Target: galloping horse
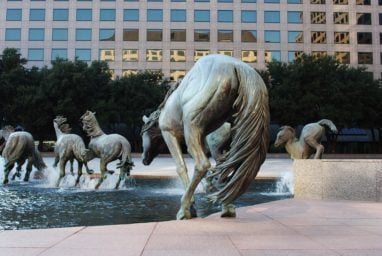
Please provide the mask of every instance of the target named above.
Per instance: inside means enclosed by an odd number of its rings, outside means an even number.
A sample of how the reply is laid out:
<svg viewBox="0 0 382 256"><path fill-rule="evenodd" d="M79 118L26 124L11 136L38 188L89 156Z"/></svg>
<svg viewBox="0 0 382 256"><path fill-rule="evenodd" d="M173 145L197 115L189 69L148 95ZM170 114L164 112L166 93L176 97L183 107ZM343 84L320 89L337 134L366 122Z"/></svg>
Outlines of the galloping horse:
<svg viewBox="0 0 382 256"><path fill-rule="evenodd" d="M236 215L232 203L239 196L244 193L257 174L265 159L269 141L269 122L268 91L260 75L250 66L234 58L222 55L208 55L198 60L194 66L183 79L178 87L168 98L159 116L159 125L163 137L177 166L177 171L187 189L181 200L181 205L177 215L177 219L188 219L192 217L190 209L194 192L196 188L211 166L209 160L204 151L205 137L228 120L232 120L232 140L229 151L225 154L223 159L211 170L211 176L215 178L218 190L210 195L210 200L222 202L222 217L232 217ZM188 151L195 162L194 174L190 182L185 162L182 155L181 144L184 138Z"/></svg>
<svg viewBox="0 0 382 256"><path fill-rule="evenodd" d="M34 144L34 140L31 134L27 132L23 131L18 131L10 134L3 151L1 156L5 159L4 172L5 173L3 183L6 184L9 182L8 177L10 172L13 168L15 163L17 162L17 171L15 175L13 175L12 180L16 176L20 176L21 168L27 159L28 161L24 181L28 181L32 170L32 166L35 166L41 172L46 166L42 158L40 153Z"/></svg>
<svg viewBox="0 0 382 256"><path fill-rule="evenodd" d="M292 159L309 159L311 155L315 152L314 159L321 159L324 151L324 147L321 143L322 138L325 132L325 127L329 127L332 132L336 133L338 132L336 127L332 121L327 119L323 119L315 123L311 123L304 126L299 139L296 138L296 132L292 127L288 126L282 126L278 132L276 140L274 144L276 147L284 145L286 150L290 155Z"/></svg>
<svg viewBox="0 0 382 256"><path fill-rule="evenodd" d="M91 139L89 145L89 150L86 151L86 162L96 157L100 158L100 165L101 177L95 188L98 189L106 177L106 172L113 173L113 171L107 171L107 164L117 159L121 159L117 166L120 170L119 178L116 184L115 188L118 189L120 183L125 177L130 175L130 170L134 165L131 158L131 148L130 144L126 138L118 134L105 134L101 129L95 116L95 112L87 111L81 117L83 125L83 129Z"/></svg>
<svg viewBox="0 0 382 256"><path fill-rule="evenodd" d="M71 129L68 123L66 123L67 119L62 116L58 116L53 120L53 124L55 131L57 139L54 150L55 154L55 161L53 166L56 167L59 162L60 175L57 184L57 188L59 185L61 180L65 175L65 167L67 162L70 161L71 171L73 175L73 160L76 159L78 163L78 175L76 180L75 185L78 185L80 178L82 174L82 167L84 163L86 170L88 174L92 174L94 172L88 168L87 163L84 158L86 148L85 144L80 136L75 134L70 133Z"/></svg>

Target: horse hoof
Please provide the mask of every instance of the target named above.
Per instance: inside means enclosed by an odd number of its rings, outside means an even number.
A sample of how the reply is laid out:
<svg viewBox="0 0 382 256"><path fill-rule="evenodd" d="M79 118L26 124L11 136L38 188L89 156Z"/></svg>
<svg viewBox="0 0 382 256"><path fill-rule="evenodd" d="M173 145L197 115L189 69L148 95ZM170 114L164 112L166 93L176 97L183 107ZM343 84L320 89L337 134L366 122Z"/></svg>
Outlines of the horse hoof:
<svg viewBox="0 0 382 256"><path fill-rule="evenodd" d="M177 220L181 220L190 219L192 218L191 213L191 212L186 210L182 211L184 210L179 210L177 214Z"/></svg>
<svg viewBox="0 0 382 256"><path fill-rule="evenodd" d="M87 174L91 175L92 174L94 173L94 170L87 170Z"/></svg>
<svg viewBox="0 0 382 256"><path fill-rule="evenodd" d="M220 216L224 218L234 218L236 217L236 213L235 209L233 205L229 205L231 206L223 206L222 209L221 214Z"/></svg>
<svg viewBox="0 0 382 256"><path fill-rule="evenodd" d="M191 217L194 217L192 218L197 217L197 212L194 206L195 205L191 205L190 210Z"/></svg>
<svg viewBox="0 0 382 256"><path fill-rule="evenodd" d="M107 173L112 174L114 174L115 171L109 170L107 170Z"/></svg>

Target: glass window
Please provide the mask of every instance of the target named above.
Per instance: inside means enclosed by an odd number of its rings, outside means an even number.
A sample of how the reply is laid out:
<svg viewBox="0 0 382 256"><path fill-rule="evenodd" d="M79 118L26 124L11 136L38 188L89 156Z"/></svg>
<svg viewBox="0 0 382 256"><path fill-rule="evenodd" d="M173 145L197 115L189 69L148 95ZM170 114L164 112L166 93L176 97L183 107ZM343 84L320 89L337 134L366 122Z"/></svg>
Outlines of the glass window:
<svg viewBox="0 0 382 256"><path fill-rule="evenodd" d="M218 30L218 42L233 42L233 30Z"/></svg>
<svg viewBox="0 0 382 256"><path fill-rule="evenodd" d="M382 44L382 33L379 34L380 38L380 44Z"/></svg>
<svg viewBox="0 0 382 256"><path fill-rule="evenodd" d="M8 41L20 41L21 39L21 29L19 28L6 28L5 33L5 40Z"/></svg>
<svg viewBox="0 0 382 256"><path fill-rule="evenodd" d="M44 49L40 48L29 48L28 51L28 60L31 61L43 61L44 59Z"/></svg>
<svg viewBox="0 0 382 256"><path fill-rule="evenodd" d="M114 9L100 9L100 21L115 21L116 14L116 10Z"/></svg>
<svg viewBox="0 0 382 256"><path fill-rule="evenodd" d="M279 51L271 50L269 51L265 51L265 62L268 63L274 61L281 61L281 52Z"/></svg>
<svg viewBox="0 0 382 256"><path fill-rule="evenodd" d="M373 64L373 56L372 52L358 52L358 64Z"/></svg>
<svg viewBox="0 0 382 256"><path fill-rule="evenodd" d="M242 30L241 33L241 42L257 42L257 31L255 30Z"/></svg>
<svg viewBox="0 0 382 256"><path fill-rule="evenodd" d="M138 53L138 49L124 49L122 53L122 60L125 62L137 62L139 59Z"/></svg>
<svg viewBox="0 0 382 256"><path fill-rule="evenodd" d="M30 21L44 21L45 19L45 9L30 9L30 18L29 16Z"/></svg>
<svg viewBox="0 0 382 256"><path fill-rule="evenodd" d="M210 11L208 10L194 10L194 21L197 22L209 22L210 20Z"/></svg>
<svg viewBox="0 0 382 256"><path fill-rule="evenodd" d="M288 51L288 62L293 62L294 60L301 59L304 53L303 51Z"/></svg>
<svg viewBox="0 0 382 256"><path fill-rule="evenodd" d="M280 31L275 31L268 30L264 31L265 44L266 43L280 43Z"/></svg>
<svg viewBox="0 0 382 256"><path fill-rule="evenodd" d="M312 31L311 34L311 43L320 44L326 43L326 32L320 31Z"/></svg>
<svg viewBox="0 0 382 256"><path fill-rule="evenodd" d="M256 3L256 0L241 0L242 3Z"/></svg>
<svg viewBox="0 0 382 256"><path fill-rule="evenodd" d="M382 5L382 0L378 0L378 5Z"/></svg>
<svg viewBox="0 0 382 256"><path fill-rule="evenodd" d="M205 56L209 55L210 53L210 51L208 50L204 50L198 49L194 51L194 61L196 61Z"/></svg>
<svg viewBox="0 0 382 256"><path fill-rule="evenodd" d="M324 12L311 12L311 24L326 24L326 13Z"/></svg>
<svg viewBox="0 0 382 256"><path fill-rule="evenodd" d="M139 21L139 9L124 9L123 20L126 21Z"/></svg>
<svg viewBox="0 0 382 256"><path fill-rule="evenodd" d="M92 39L92 29L76 29L76 41L91 41Z"/></svg>
<svg viewBox="0 0 382 256"><path fill-rule="evenodd" d="M382 25L382 15L380 12L379 15L379 25Z"/></svg>
<svg viewBox="0 0 382 256"><path fill-rule="evenodd" d="M311 4L325 4L325 0L310 0Z"/></svg>
<svg viewBox="0 0 382 256"><path fill-rule="evenodd" d="M99 60L104 61L114 61L115 59L115 50L113 49L100 49L99 54L100 52L99 59Z"/></svg>
<svg viewBox="0 0 382 256"><path fill-rule="evenodd" d="M333 4L336 5L348 5L348 0L333 0Z"/></svg>
<svg viewBox="0 0 382 256"><path fill-rule="evenodd" d="M68 17L69 13L68 9L53 9L53 20L56 21L68 21Z"/></svg>
<svg viewBox="0 0 382 256"><path fill-rule="evenodd" d="M360 25L371 25L371 13L357 13L357 24Z"/></svg>
<svg viewBox="0 0 382 256"><path fill-rule="evenodd" d="M350 37L349 32L334 32L334 43L337 44L349 44L350 42Z"/></svg>
<svg viewBox="0 0 382 256"><path fill-rule="evenodd" d="M147 29L146 33L147 33L146 35L147 41L162 41L163 38L162 31L161 29Z"/></svg>
<svg viewBox="0 0 382 256"><path fill-rule="evenodd" d="M301 4L302 2L302 0L287 0L287 3L290 4Z"/></svg>
<svg viewBox="0 0 382 256"><path fill-rule="evenodd" d="M91 21L92 19L92 9L77 9L76 12L76 20L79 21Z"/></svg>
<svg viewBox="0 0 382 256"><path fill-rule="evenodd" d="M257 61L257 51L255 50L242 50L241 53L241 59L243 62L250 63L256 63Z"/></svg>
<svg viewBox="0 0 382 256"><path fill-rule="evenodd" d="M184 50L170 50L170 61L173 62L185 62L186 60L186 51Z"/></svg>
<svg viewBox="0 0 382 256"><path fill-rule="evenodd" d="M334 24L349 24L349 14L346 12L334 12L333 15L333 20Z"/></svg>
<svg viewBox="0 0 382 256"><path fill-rule="evenodd" d="M288 43L303 43L303 31L288 31Z"/></svg>
<svg viewBox="0 0 382 256"><path fill-rule="evenodd" d="M296 23L300 24L303 23L303 12L299 11L288 11L287 14L287 22L290 23Z"/></svg>
<svg viewBox="0 0 382 256"><path fill-rule="evenodd" d="M210 31L206 29L201 29L197 30L194 30L194 41L197 42L209 42L210 40Z"/></svg>
<svg viewBox="0 0 382 256"><path fill-rule="evenodd" d="M325 51L312 51L312 54L311 55L315 58L317 59L322 58L327 56L327 52Z"/></svg>
<svg viewBox="0 0 382 256"><path fill-rule="evenodd" d="M123 41L139 41L139 30L137 29L124 29L123 32Z"/></svg>
<svg viewBox="0 0 382 256"><path fill-rule="evenodd" d="M9 21L21 21L22 19L22 9L7 9L6 16L6 20Z"/></svg>
<svg viewBox="0 0 382 256"><path fill-rule="evenodd" d="M343 64L350 64L350 52L335 52L334 55L335 59L339 62Z"/></svg>
<svg viewBox="0 0 382 256"><path fill-rule="evenodd" d="M171 41L184 42L186 41L186 30L184 29L171 29L170 33Z"/></svg>
<svg viewBox="0 0 382 256"><path fill-rule="evenodd" d="M162 50L158 49L147 49L146 52L146 61L154 62L158 62L162 61Z"/></svg>
<svg viewBox="0 0 382 256"><path fill-rule="evenodd" d="M102 41L115 41L115 29L100 29L99 32L99 40Z"/></svg>
<svg viewBox="0 0 382 256"><path fill-rule="evenodd" d="M171 0L171 2L186 2L186 0Z"/></svg>
<svg viewBox="0 0 382 256"><path fill-rule="evenodd" d="M278 11L265 11L264 14L264 22L267 23L280 23L280 12Z"/></svg>
<svg viewBox="0 0 382 256"><path fill-rule="evenodd" d="M180 79L183 79L186 74L186 71L184 70L170 70L170 80L177 81Z"/></svg>
<svg viewBox="0 0 382 256"><path fill-rule="evenodd" d="M232 23L233 21L233 11L231 10L218 10L218 22L228 22Z"/></svg>
<svg viewBox="0 0 382 256"><path fill-rule="evenodd" d="M123 77L127 77L131 75L139 73L138 72L138 70L134 69L123 69L122 71L122 75ZM128 0L124 0L126 1Z"/></svg>
<svg viewBox="0 0 382 256"><path fill-rule="evenodd" d="M67 41L68 39L68 29L64 28L53 28L52 31L52 40L55 41Z"/></svg>
<svg viewBox="0 0 382 256"><path fill-rule="evenodd" d="M158 22L164 21L163 20L163 10L159 9L148 9L147 12L147 21Z"/></svg>
<svg viewBox="0 0 382 256"><path fill-rule="evenodd" d="M29 41L44 41L44 28L30 28L28 34Z"/></svg>
<svg viewBox="0 0 382 256"><path fill-rule="evenodd" d="M233 3L233 0L218 0L218 3Z"/></svg>
<svg viewBox="0 0 382 256"><path fill-rule="evenodd" d="M210 0L194 0L194 2L210 2Z"/></svg>
<svg viewBox="0 0 382 256"><path fill-rule="evenodd" d="M370 32L357 32L357 43L360 44L372 44L372 33Z"/></svg>
<svg viewBox="0 0 382 256"><path fill-rule="evenodd" d="M241 12L241 22L244 23L256 23L257 18L256 11L252 10L253 11L243 10Z"/></svg>
<svg viewBox="0 0 382 256"><path fill-rule="evenodd" d="M264 3L280 3L280 0L264 0Z"/></svg>
<svg viewBox="0 0 382 256"><path fill-rule="evenodd" d="M185 22L186 20L186 10L184 9L172 9L171 12L171 22Z"/></svg>
<svg viewBox="0 0 382 256"><path fill-rule="evenodd" d="M371 1L369 0L356 0L356 4L359 5L371 5Z"/></svg>
<svg viewBox="0 0 382 256"><path fill-rule="evenodd" d="M91 49L75 49L75 55L78 60L85 61L90 61L91 59Z"/></svg>
<svg viewBox="0 0 382 256"><path fill-rule="evenodd" d="M218 50L217 53L222 55L231 56L232 58L233 54L233 50Z"/></svg>
<svg viewBox="0 0 382 256"><path fill-rule="evenodd" d="M63 59L67 59L67 49L63 49L53 48L52 51L51 56L51 60L56 60L58 58Z"/></svg>

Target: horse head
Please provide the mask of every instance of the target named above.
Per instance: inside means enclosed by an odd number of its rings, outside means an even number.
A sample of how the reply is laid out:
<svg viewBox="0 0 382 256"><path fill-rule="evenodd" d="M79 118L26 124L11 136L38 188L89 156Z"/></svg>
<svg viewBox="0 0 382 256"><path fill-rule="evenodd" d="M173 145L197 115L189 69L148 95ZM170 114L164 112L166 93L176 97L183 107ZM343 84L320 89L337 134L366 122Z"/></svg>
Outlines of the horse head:
<svg viewBox="0 0 382 256"><path fill-rule="evenodd" d="M56 117L53 121L55 126L61 130L61 132L66 133L70 133L71 131L70 125L67 122L66 124L67 120L68 119L63 116L56 116Z"/></svg>
<svg viewBox="0 0 382 256"><path fill-rule="evenodd" d="M276 140L274 144L277 148L278 147L285 144L286 143L290 140L294 138L295 138L295 129L289 126L282 126L281 128L280 126L279 132L278 132Z"/></svg>
<svg viewBox="0 0 382 256"><path fill-rule="evenodd" d="M83 124L83 129L87 134L89 136L98 136L103 134L103 132L99 126L98 122L95 116L96 112L92 112L88 110L80 117L80 119Z"/></svg>
<svg viewBox="0 0 382 256"><path fill-rule="evenodd" d="M155 111L148 117L144 115L142 119L144 123L141 132L143 149L142 158L142 163L145 165L149 165L153 160L161 151L162 148L166 145L162 136L158 121L160 111Z"/></svg>

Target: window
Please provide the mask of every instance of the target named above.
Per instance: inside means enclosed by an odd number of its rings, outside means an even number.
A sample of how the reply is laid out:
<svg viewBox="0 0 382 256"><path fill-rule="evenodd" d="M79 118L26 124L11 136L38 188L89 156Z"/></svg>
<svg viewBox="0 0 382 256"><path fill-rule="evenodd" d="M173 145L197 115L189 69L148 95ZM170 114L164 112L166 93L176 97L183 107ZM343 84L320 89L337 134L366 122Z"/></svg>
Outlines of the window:
<svg viewBox="0 0 382 256"><path fill-rule="evenodd" d="M91 21L92 19L92 9L77 9L76 12L76 20L79 21Z"/></svg>
<svg viewBox="0 0 382 256"><path fill-rule="evenodd" d="M346 12L334 12L333 15L333 23L336 24L349 24L349 14Z"/></svg>
<svg viewBox="0 0 382 256"><path fill-rule="evenodd" d="M382 15L380 12L379 15L379 25L382 25Z"/></svg>
<svg viewBox="0 0 382 256"><path fill-rule="evenodd" d="M232 57L233 55L233 50L218 50L217 53L223 55L229 56Z"/></svg>
<svg viewBox="0 0 382 256"><path fill-rule="evenodd" d="M210 20L210 11L208 10L194 10L194 21L197 22L209 22Z"/></svg>
<svg viewBox="0 0 382 256"><path fill-rule="evenodd" d="M348 44L350 43L350 39L349 32L334 32L334 43L337 44Z"/></svg>
<svg viewBox="0 0 382 256"><path fill-rule="evenodd" d="M51 56L51 60L56 60L58 58L63 59L67 59L67 49L61 49L53 48L52 51Z"/></svg>
<svg viewBox="0 0 382 256"><path fill-rule="evenodd" d="M380 44L382 44L382 33L379 33L380 40Z"/></svg>
<svg viewBox="0 0 382 256"><path fill-rule="evenodd" d="M126 21L139 21L139 9L124 9L123 20Z"/></svg>
<svg viewBox="0 0 382 256"><path fill-rule="evenodd" d="M372 44L372 33L370 32L357 32L357 43L360 44Z"/></svg>
<svg viewBox="0 0 382 256"><path fill-rule="evenodd" d="M199 30L194 30L194 41L197 42L209 42L210 40L210 32L209 30L201 29Z"/></svg>
<svg viewBox="0 0 382 256"><path fill-rule="evenodd" d="M290 4L301 4L302 2L302 0L287 0L287 3Z"/></svg>
<svg viewBox="0 0 382 256"><path fill-rule="evenodd" d="M185 62L186 60L186 51L184 50L170 50L170 61L173 62Z"/></svg>
<svg viewBox="0 0 382 256"><path fill-rule="evenodd" d="M147 49L146 52L146 61L154 62L158 62L162 61L162 50L158 49Z"/></svg>
<svg viewBox="0 0 382 256"><path fill-rule="evenodd" d="M333 4L336 5L348 5L348 0L333 0Z"/></svg>
<svg viewBox="0 0 382 256"><path fill-rule="evenodd" d="M242 30L241 33L241 42L257 42L257 31L255 30Z"/></svg>
<svg viewBox="0 0 382 256"><path fill-rule="evenodd" d="M55 41L67 41L68 39L68 29L64 28L53 28L52 31L52 40Z"/></svg>
<svg viewBox="0 0 382 256"><path fill-rule="evenodd" d="M171 12L171 22L185 22L186 20L186 10L182 9L172 9Z"/></svg>
<svg viewBox="0 0 382 256"><path fill-rule="evenodd" d="M360 25L371 25L371 13L357 13L357 24Z"/></svg>
<svg viewBox="0 0 382 256"><path fill-rule="evenodd" d="M322 58L327 56L327 52L323 51L312 51L312 54L311 55L315 58L317 59Z"/></svg>
<svg viewBox="0 0 382 256"><path fill-rule="evenodd" d="M186 2L186 0L171 0L171 2Z"/></svg>
<svg viewBox="0 0 382 256"><path fill-rule="evenodd" d="M326 43L326 32L320 31L312 31L311 34L311 43L320 44Z"/></svg>
<svg viewBox="0 0 382 256"><path fill-rule="evenodd" d="M163 10L159 9L148 9L147 12L147 21L158 22L164 21L163 20Z"/></svg>
<svg viewBox="0 0 382 256"><path fill-rule="evenodd" d="M139 41L139 30L137 29L124 29L123 32L123 41Z"/></svg>
<svg viewBox="0 0 382 256"><path fill-rule="evenodd" d="M99 32L99 41L115 41L115 29L100 29Z"/></svg>
<svg viewBox="0 0 382 256"><path fill-rule="evenodd" d="M125 62L137 62L139 60L138 55L138 49L124 49L122 53L122 60Z"/></svg>
<svg viewBox="0 0 382 256"><path fill-rule="evenodd" d="M335 52L334 55L335 59L339 62L343 64L350 64L350 52Z"/></svg>
<svg viewBox="0 0 382 256"><path fill-rule="evenodd" d="M267 23L280 23L280 12L278 11L265 11L264 14L264 22Z"/></svg>
<svg viewBox="0 0 382 256"><path fill-rule="evenodd" d="M21 39L21 29L19 28L6 28L5 33L5 40L8 41L20 41Z"/></svg>
<svg viewBox="0 0 382 256"><path fill-rule="evenodd" d="M40 48L29 48L28 51L28 60L31 61L43 61L44 59L44 49Z"/></svg>
<svg viewBox="0 0 382 256"><path fill-rule="evenodd" d="M6 16L6 20L9 21L21 21L22 19L22 9L7 9Z"/></svg>
<svg viewBox="0 0 382 256"><path fill-rule="evenodd" d="M170 80L176 81L180 79L183 79L186 74L186 71L184 70L170 70Z"/></svg>
<svg viewBox="0 0 382 256"><path fill-rule="evenodd" d="M256 23L257 18L256 11L254 11L242 10L241 13L241 22L244 23Z"/></svg>
<svg viewBox="0 0 382 256"><path fill-rule="evenodd" d="M280 0L264 0L264 3L280 3Z"/></svg>
<svg viewBox="0 0 382 256"><path fill-rule="evenodd" d="M211 2L208 0L194 0L194 2Z"/></svg>
<svg viewBox="0 0 382 256"><path fill-rule="evenodd" d="M242 3L256 3L256 0L241 0Z"/></svg>
<svg viewBox="0 0 382 256"><path fill-rule="evenodd" d="M281 61L281 52L279 51L269 50L271 51L265 51L265 62L268 63L272 62L273 61Z"/></svg>
<svg viewBox="0 0 382 256"><path fill-rule="evenodd" d="M194 61L196 61L205 56L209 55L210 53L210 51L208 50L204 50L198 49L194 51Z"/></svg>
<svg viewBox="0 0 382 256"><path fill-rule="evenodd" d="M91 59L91 49L75 49L75 55L78 60L85 61L90 61Z"/></svg>
<svg viewBox="0 0 382 256"><path fill-rule="evenodd" d="M267 31L268 30L264 31L265 44L266 43L280 43L280 31L273 31L269 30Z"/></svg>
<svg viewBox="0 0 382 256"><path fill-rule="evenodd" d="M53 21L68 21L68 13L69 13L68 9L53 9Z"/></svg>
<svg viewBox="0 0 382 256"><path fill-rule="evenodd" d="M356 0L356 5L371 5L371 1L369 0Z"/></svg>
<svg viewBox="0 0 382 256"><path fill-rule="evenodd" d="M163 38L162 31L161 29L149 29L145 32L147 33L146 35L147 41L162 41Z"/></svg>
<svg viewBox="0 0 382 256"><path fill-rule="evenodd" d="M296 23L300 24L303 23L303 12L299 11L288 11L287 14L287 22L290 23Z"/></svg>
<svg viewBox="0 0 382 256"><path fill-rule="evenodd" d="M311 12L311 24L326 24L326 13L324 12Z"/></svg>
<svg viewBox="0 0 382 256"><path fill-rule="evenodd" d="M185 42L186 40L186 30L184 29L171 29L170 35L171 39L171 41L181 42Z"/></svg>
<svg viewBox="0 0 382 256"><path fill-rule="evenodd" d="M241 55L241 59L243 62L250 63L256 63L257 61L257 51L253 50L242 50Z"/></svg>
<svg viewBox="0 0 382 256"><path fill-rule="evenodd" d="M372 52L358 52L358 64L373 64L373 57Z"/></svg>
<svg viewBox="0 0 382 256"><path fill-rule="evenodd" d="M293 62L294 60L301 59L304 53L303 51L288 51L288 62Z"/></svg>
<svg viewBox="0 0 382 256"><path fill-rule="evenodd" d="M233 0L218 0L218 3L233 3Z"/></svg>
<svg viewBox="0 0 382 256"><path fill-rule="evenodd" d="M325 4L325 0L310 0L311 4Z"/></svg>
<svg viewBox="0 0 382 256"><path fill-rule="evenodd" d="M115 9L100 9L100 21L115 21L116 13Z"/></svg>
<svg viewBox="0 0 382 256"><path fill-rule="evenodd" d="M233 42L233 30L218 30L218 42Z"/></svg>
<svg viewBox="0 0 382 256"><path fill-rule="evenodd" d="M31 41L44 41L44 28L30 28L28 34L28 40Z"/></svg>
<svg viewBox="0 0 382 256"><path fill-rule="evenodd" d="M92 29L76 29L76 41L91 41L92 39Z"/></svg>
<svg viewBox="0 0 382 256"><path fill-rule="evenodd" d="M303 31L288 31L288 43L303 43Z"/></svg>
<svg viewBox="0 0 382 256"><path fill-rule="evenodd" d="M114 61L115 59L115 50L113 49L100 49L99 52L100 56L99 54L99 60L104 61Z"/></svg>
<svg viewBox="0 0 382 256"><path fill-rule="evenodd" d="M227 22L232 23L233 21L233 11L231 10L218 10L218 22Z"/></svg>
<svg viewBox="0 0 382 256"><path fill-rule="evenodd" d="M137 74L138 72L138 70L132 69L123 69L122 71L122 75L123 77L127 77L133 74ZM128 0L124 0L126 1Z"/></svg>
<svg viewBox="0 0 382 256"><path fill-rule="evenodd" d="M30 9L30 15L29 17L30 21L44 21L45 19L45 9Z"/></svg>

